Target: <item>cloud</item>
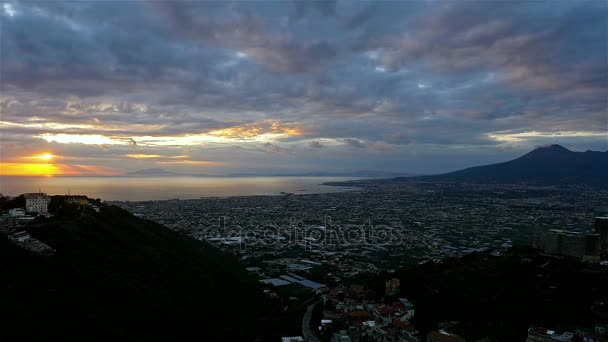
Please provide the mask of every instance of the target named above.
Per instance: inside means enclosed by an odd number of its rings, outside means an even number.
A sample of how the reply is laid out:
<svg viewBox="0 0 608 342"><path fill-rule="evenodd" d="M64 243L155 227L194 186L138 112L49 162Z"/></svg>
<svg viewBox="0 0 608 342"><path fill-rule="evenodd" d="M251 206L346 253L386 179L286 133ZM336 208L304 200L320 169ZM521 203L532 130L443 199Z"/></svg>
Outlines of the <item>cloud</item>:
<svg viewBox="0 0 608 342"><path fill-rule="evenodd" d="M266 143L262 143L261 146L262 150L269 153L283 153L287 151L287 150L283 148L276 144L269 142L264 142Z"/></svg>
<svg viewBox="0 0 608 342"><path fill-rule="evenodd" d="M236 157L226 168L254 164L269 168L283 167L285 157L297 158L302 164L291 163L288 167L318 168L328 164L323 158L341 159L340 165L363 169L377 157L397 165L404 162L403 153L415 153L420 163L429 163L429 169L443 165L442 159L427 159L423 156L467 150L468 161L492 158L498 149L516 151L561 139L574 146L605 149L605 95L608 90L607 42L604 28L608 5L597 1L561 2L543 1L426 3L422 2L318 2L300 1L272 3L166 2L11 2L11 13L0 12L3 26L0 99L2 160L24 153L61 152L119 169L135 163L149 166L158 160L127 157L137 145L138 155L189 156L192 161L222 160L224 154ZM559 132L579 132L567 137Z"/></svg>
<svg viewBox="0 0 608 342"><path fill-rule="evenodd" d="M360 149L365 148L368 146L363 142L355 139L349 138L343 140L345 144L351 147Z"/></svg>
<svg viewBox="0 0 608 342"><path fill-rule="evenodd" d="M319 149L325 147L321 142L317 141L311 141L309 145L312 148Z"/></svg>

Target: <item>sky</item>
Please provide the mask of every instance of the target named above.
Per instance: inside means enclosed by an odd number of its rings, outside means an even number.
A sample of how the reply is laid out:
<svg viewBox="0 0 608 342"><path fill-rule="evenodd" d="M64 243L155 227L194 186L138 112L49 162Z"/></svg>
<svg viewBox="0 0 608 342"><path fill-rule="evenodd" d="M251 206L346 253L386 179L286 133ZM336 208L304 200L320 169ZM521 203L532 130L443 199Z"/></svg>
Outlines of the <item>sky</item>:
<svg viewBox="0 0 608 342"><path fill-rule="evenodd" d="M0 175L106 175L156 167L175 172L217 174L243 173L346 172L365 170L422 173L440 173L471 166L509 160L541 145L560 144L575 151L608 150L608 2L604 1L549 1L318 1L206 1L69 1L0 1Z"/></svg>

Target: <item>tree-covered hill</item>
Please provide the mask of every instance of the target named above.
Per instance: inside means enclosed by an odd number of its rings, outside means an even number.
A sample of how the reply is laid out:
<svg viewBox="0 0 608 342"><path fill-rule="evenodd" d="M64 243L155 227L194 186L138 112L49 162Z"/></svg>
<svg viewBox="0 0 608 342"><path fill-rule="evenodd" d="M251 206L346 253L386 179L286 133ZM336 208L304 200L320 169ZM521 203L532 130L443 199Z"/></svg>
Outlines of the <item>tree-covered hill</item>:
<svg viewBox="0 0 608 342"><path fill-rule="evenodd" d="M43 220L28 228L32 236L56 249L56 255L44 257L32 254L10 243L4 235L0 235L0 261L2 276L0 283L0 315L7 318L0 321L1 335L12 341L40 339L61 340L132 340L249 340L261 335L258 318L263 316L264 307L262 293L256 280L246 274L237 260L208 245L149 221L140 219L117 207L102 207L100 214L88 209L60 210L55 217Z"/></svg>

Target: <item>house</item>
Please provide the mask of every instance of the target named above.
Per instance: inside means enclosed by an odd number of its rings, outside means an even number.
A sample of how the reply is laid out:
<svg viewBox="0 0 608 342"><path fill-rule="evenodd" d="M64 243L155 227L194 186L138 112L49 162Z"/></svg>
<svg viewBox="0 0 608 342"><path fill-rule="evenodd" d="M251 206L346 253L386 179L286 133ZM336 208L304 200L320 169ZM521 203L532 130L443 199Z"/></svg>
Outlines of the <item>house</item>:
<svg viewBox="0 0 608 342"><path fill-rule="evenodd" d="M337 333L334 333L331 340L333 342L350 342L351 340L350 336L348 335L346 330L343 330Z"/></svg>
<svg viewBox="0 0 608 342"><path fill-rule="evenodd" d="M574 334L570 332L566 332L559 334L553 330L548 330L542 327L530 327L528 330L528 336L525 342L570 342L574 340Z"/></svg>
<svg viewBox="0 0 608 342"><path fill-rule="evenodd" d="M391 296L399 293L400 289L400 280L397 278L393 278L391 279L386 281L386 296Z"/></svg>
<svg viewBox="0 0 608 342"><path fill-rule="evenodd" d="M378 321L382 322L384 324L388 324L392 323L396 310L394 307L390 306L377 306L373 309L372 313L373 317Z"/></svg>
<svg viewBox="0 0 608 342"><path fill-rule="evenodd" d="M26 213L25 210L26 209L20 208L9 209L9 215L15 217L25 216Z"/></svg>
<svg viewBox="0 0 608 342"><path fill-rule="evenodd" d="M282 342L302 342L305 340L300 336L295 336L291 337L282 337Z"/></svg>
<svg viewBox="0 0 608 342"><path fill-rule="evenodd" d="M89 198L88 200L87 196L79 195L67 195L65 199L66 203L72 204L76 204L81 206L85 206L89 205Z"/></svg>
<svg viewBox="0 0 608 342"><path fill-rule="evenodd" d="M9 235L9 239L13 241L19 242L23 242L28 240L29 238L30 240L30 234L25 231L18 231Z"/></svg>
<svg viewBox="0 0 608 342"><path fill-rule="evenodd" d="M465 342L465 339L457 335L448 333L444 331L440 330L441 331L431 331L427 336L427 342Z"/></svg>

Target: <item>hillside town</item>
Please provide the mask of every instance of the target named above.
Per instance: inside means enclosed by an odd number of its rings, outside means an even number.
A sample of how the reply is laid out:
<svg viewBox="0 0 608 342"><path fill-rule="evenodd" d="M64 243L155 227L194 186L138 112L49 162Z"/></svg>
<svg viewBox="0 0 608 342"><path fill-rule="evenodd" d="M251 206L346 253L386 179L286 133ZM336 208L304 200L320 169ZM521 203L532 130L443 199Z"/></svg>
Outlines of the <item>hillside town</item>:
<svg viewBox="0 0 608 342"><path fill-rule="evenodd" d="M474 195L462 196L463 189L424 184L418 187L395 189L391 191L368 191L311 195L284 194L277 196L216 198L207 199L101 203L83 196L49 196L44 193L29 193L10 199L13 207L0 215L0 228L14 244L41 255L52 255L56 250L28 234L27 227L36 224L38 218L51 217L58 203L98 212L102 206L114 204L122 207L141 218L152 220L211 244L239 258L246 271L262 285L266 296L284 306L286 311L303 312L301 336L283 337L283 341L397 341L401 342L430 341L468 341L452 328L459 322L441 321L436 329L421 334L417 327L415 302L404 296L399 278L391 275L396 269L430 262L436 264L478 253L499 257L515 246L534 246L544 255L604 265L608 249L608 217L596 215L607 210L603 190L578 189L570 193L546 188L527 188L491 186L476 186ZM606 341L606 324L597 323L594 330L557 331L537 326L530 326L527 341ZM357 281L359 276L384 274L385 286L381 292ZM490 341L489 336L475 341Z"/></svg>
<svg viewBox="0 0 608 342"><path fill-rule="evenodd" d="M24 248L37 254L53 254L55 250L41 241L31 236L25 229L28 225L35 224L37 217L53 217L50 208L53 197L58 202L76 205L80 207L88 207L98 212L100 207L100 201L92 201L87 196L81 195L50 196L45 193L38 192L36 193L26 193L14 198L5 197L0 194L0 198L13 200L15 207L0 213L0 232L5 233L10 241Z"/></svg>
<svg viewBox="0 0 608 342"><path fill-rule="evenodd" d="M477 251L492 251L497 253L514 245L533 245L537 236L553 229L560 229L582 235L594 233L593 219L608 212L607 191L588 188L574 188L567 191L559 191L550 187L529 187L510 185L478 185L420 184L401 186L385 186L380 189L334 194L264 196L133 202L112 202L141 217L152 220L201 240L206 240L223 249L236 252L251 266L268 263L271 258L273 263L298 264L298 258L310 260L339 270L333 276L350 276L362 270L379 270L461 256Z"/></svg>
<svg viewBox="0 0 608 342"><path fill-rule="evenodd" d="M606 191L589 188L572 188L567 191L546 187L503 185L418 184L367 189L363 191L334 194L304 195L283 194L278 196L215 198L114 203L143 218L150 219L214 245L228 253L238 256L249 272L266 286L267 295L278 299L285 298L286 308L298 303L307 307L304 322L317 307L316 317L319 325L305 321L302 335L284 339L291 341L414 341L424 340L411 321L416 310L408 298L399 297L399 280L387 278L386 293L378 294L351 280L361 274L376 273L428 262L439 263L446 259L460 258L473 253L483 253L499 256L514 246L534 246L548 255L599 264L605 255L600 253L608 247L605 215L608 211ZM540 327L530 327L528 341L576 341L584 336L587 341L603 341L604 331L599 324L596 332L587 330L558 332ZM451 330L453 323L445 322L424 336L425 341L463 341L467 340Z"/></svg>

